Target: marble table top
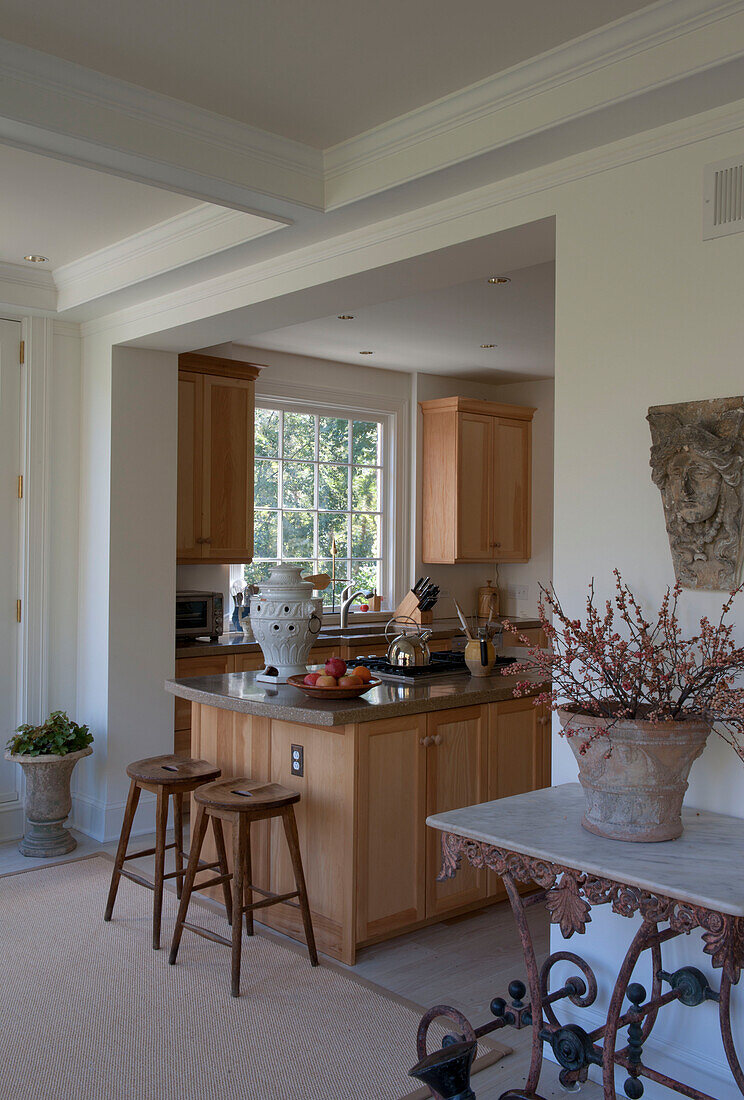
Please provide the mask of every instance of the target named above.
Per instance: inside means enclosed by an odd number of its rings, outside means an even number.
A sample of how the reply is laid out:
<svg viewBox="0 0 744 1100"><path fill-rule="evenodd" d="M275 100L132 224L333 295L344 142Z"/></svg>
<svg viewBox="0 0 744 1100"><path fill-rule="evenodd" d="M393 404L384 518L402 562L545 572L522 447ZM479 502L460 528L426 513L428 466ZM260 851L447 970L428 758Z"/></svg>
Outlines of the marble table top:
<svg viewBox="0 0 744 1100"><path fill-rule="evenodd" d="M586 831L580 824L584 803L582 787L577 783L570 783L429 816L426 823L433 828L625 884L727 914L744 916L744 819L693 809L683 809L684 833L678 840L656 843L636 843L608 840Z"/></svg>

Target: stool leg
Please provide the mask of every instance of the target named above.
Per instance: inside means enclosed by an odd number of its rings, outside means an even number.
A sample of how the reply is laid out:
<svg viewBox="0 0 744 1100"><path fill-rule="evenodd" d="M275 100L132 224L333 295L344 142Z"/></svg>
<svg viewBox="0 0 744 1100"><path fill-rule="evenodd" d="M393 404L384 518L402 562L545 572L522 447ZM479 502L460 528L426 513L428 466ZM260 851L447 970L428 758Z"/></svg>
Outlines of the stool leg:
<svg viewBox="0 0 744 1100"><path fill-rule="evenodd" d="M232 938L231 992L233 997L240 996L240 980L242 940L242 918L244 887L246 867L246 851L247 829L243 814L238 814L233 823L233 893Z"/></svg>
<svg viewBox="0 0 744 1100"><path fill-rule="evenodd" d="M295 882L299 895L299 900L305 933L307 946L312 966L318 966L318 959L304 874L294 809L291 804L282 813L283 824L294 871Z"/></svg>
<svg viewBox="0 0 744 1100"><path fill-rule="evenodd" d="M183 891L170 950L169 961L171 965L175 964L182 935L183 927L198 867L203 841L207 830L208 820L202 805L198 805L196 820L192 832L189 862L185 878Z"/></svg>
<svg viewBox="0 0 744 1100"><path fill-rule="evenodd" d="M157 794L156 815L156 842L155 865L153 917L153 949L158 950L160 946L160 937L164 876L165 852L169 795L163 787L159 785Z"/></svg>
<svg viewBox="0 0 744 1100"><path fill-rule="evenodd" d="M222 823L221 819L213 815L211 818L219 866L220 875L228 875L229 873ZM232 901L230 883L227 879L222 884L228 922L232 924Z"/></svg>
<svg viewBox="0 0 744 1100"><path fill-rule="evenodd" d="M175 870L179 872L183 871L183 792L173 792L174 821L175 857ZM177 898L180 899L182 895L183 879L183 875L179 873L176 875L176 886Z"/></svg>
<svg viewBox="0 0 744 1100"><path fill-rule="evenodd" d="M246 820L246 827L245 877L244 886L244 904L249 905L253 903L252 878L251 832L250 820ZM248 911L245 915L246 934L251 937L254 933L254 920L252 911Z"/></svg>
<svg viewBox="0 0 744 1100"><path fill-rule="evenodd" d="M125 859L131 830L140 795L140 788L133 779L131 782L121 832L116 855L104 917L104 921L110 921L112 915L121 875L121 870Z"/></svg>

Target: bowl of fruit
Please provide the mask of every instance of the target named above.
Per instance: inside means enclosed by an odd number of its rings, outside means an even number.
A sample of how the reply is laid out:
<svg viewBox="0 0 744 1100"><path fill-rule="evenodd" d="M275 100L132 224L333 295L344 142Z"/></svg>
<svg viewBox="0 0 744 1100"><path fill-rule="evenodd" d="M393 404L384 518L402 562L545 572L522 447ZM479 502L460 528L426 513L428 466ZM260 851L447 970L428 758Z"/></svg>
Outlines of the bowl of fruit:
<svg viewBox="0 0 744 1100"><path fill-rule="evenodd" d="M287 682L303 691L308 697L327 699L347 699L361 696L372 688L377 686L383 681L374 677L368 668L361 665L349 670L342 658L333 657L328 659L322 672L310 672L304 675L290 675Z"/></svg>

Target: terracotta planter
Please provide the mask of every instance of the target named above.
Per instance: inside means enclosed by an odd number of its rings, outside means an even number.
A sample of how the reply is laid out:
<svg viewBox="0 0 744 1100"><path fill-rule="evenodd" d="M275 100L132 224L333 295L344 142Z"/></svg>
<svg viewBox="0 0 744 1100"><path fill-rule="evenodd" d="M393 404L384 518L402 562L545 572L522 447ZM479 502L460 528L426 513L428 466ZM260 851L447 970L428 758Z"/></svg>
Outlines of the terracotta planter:
<svg viewBox="0 0 744 1100"><path fill-rule="evenodd" d="M561 709L558 714L579 766L579 778L584 790L586 804L582 824L584 828L601 836L623 841L656 842L674 839L682 834L681 810L692 764L701 755L711 728L705 721L695 719L657 723L636 719L620 719L590 743L583 754L580 750L590 738L607 725L607 719Z"/></svg>
<svg viewBox="0 0 744 1100"><path fill-rule="evenodd" d="M25 833L18 847L23 855L33 857L50 857L62 855L74 849L78 843L63 825L71 810L70 778L77 761L91 754L93 750L90 745L80 750L64 755L49 755L31 756L6 752L5 759L18 763L23 768L26 784L25 807Z"/></svg>

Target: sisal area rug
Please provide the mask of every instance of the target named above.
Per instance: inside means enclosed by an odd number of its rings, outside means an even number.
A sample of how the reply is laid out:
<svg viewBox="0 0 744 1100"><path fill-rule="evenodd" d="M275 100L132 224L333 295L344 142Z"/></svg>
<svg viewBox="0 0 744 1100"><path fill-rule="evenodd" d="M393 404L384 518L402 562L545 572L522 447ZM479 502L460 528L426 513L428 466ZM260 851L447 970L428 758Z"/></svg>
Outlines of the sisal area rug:
<svg viewBox="0 0 744 1100"><path fill-rule="evenodd" d="M306 953L274 935L261 933L244 940L241 997L233 1000L229 992L229 950L185 931L176 966L167 964L169 941L176 914L176 895L166 890L163 914L163 949L154 953L150 944L152 893L122 878L112 923L102 920L112 863L106 856L95 856L0 878L0 1097L15 1100L407 1100L427 1096L429 1090L415 1091L406 1070L415 1062L415 1036L421 1009L323 959L319 968L310 967ZM510 1049L491 1041L481 1044L478 1069L501 1059ZM225 918L201 902L198 921L225 934ZM430 1033L430 1043L440 1043L445 1030Z"/></svg>

